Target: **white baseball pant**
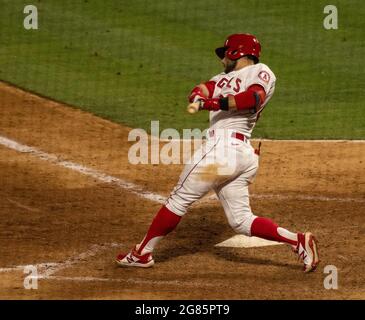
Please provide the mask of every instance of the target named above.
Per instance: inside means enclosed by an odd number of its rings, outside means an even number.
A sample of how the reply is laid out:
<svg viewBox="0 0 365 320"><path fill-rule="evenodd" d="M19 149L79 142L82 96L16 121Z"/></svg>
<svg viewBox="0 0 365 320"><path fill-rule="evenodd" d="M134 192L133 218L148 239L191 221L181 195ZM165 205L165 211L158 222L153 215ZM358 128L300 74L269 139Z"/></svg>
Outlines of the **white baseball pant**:
<svg viewBox="0 0 365 320"><path fill-rule="evenodd" d="M252 213L249 202L249 197L248 186L253 180L257 172L258 166L258 156L248 140L244 137L244 141L237 139L235 132L228 130L209 130L207 141L195 152L190 163L186 165L180 176L178 183L173 190L166 202L166 207L179 216L183 216L190 205L205 195L211 190L215 191L223 207L230 226L238 233L250 236L251 225L256 216Z"/></svg>

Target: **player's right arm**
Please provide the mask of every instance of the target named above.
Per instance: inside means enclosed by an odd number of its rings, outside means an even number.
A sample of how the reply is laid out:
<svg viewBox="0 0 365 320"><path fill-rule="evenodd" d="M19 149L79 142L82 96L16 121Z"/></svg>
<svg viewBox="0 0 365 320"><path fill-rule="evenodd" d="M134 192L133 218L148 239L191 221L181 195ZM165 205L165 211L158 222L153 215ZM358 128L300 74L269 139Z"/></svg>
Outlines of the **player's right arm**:
<svg viewBox="0 0 365 320"><path fill-rule="evenodd" d="M209 82L201 83L194 87L190 94L188 98L189 102L192 103L196 102L202 99L212 98L213 96L216 82L214 81L207 81Z"/></svg>

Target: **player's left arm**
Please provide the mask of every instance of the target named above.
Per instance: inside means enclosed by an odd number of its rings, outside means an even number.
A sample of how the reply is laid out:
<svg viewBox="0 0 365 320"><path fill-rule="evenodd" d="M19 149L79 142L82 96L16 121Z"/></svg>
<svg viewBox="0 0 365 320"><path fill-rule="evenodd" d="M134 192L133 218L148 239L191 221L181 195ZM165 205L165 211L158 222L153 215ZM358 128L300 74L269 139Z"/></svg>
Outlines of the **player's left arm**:
<svg viewBox="0 0 365 320"><path fill-rule="evenodd" d="M226 111L231 110L241 110L252 109L256 112L261 106L264 102L266 97L266 93L264 88L259 84L252 84L247 90L236 95L230 95L226 97L222 98L206 99L201 101L200 109L204 110L215 111L222 110Z"/></svg>

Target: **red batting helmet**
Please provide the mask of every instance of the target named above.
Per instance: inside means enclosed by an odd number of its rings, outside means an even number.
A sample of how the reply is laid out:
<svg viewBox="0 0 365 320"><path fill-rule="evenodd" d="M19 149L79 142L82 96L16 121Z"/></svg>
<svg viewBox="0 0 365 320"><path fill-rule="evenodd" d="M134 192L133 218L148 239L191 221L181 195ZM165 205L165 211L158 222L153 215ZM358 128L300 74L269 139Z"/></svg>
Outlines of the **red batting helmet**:
<svg viewBox="0 0 365 320"><path fill-rule="evenodd" d="M258 40L255 36L248 34L231 34L226 40L223 47L220 47L214 50L219 58L222 59L226 56L231 60L236 60L244 56L249 55L253 56L256 64L258 63L261 49L261 46Z"/></svg>

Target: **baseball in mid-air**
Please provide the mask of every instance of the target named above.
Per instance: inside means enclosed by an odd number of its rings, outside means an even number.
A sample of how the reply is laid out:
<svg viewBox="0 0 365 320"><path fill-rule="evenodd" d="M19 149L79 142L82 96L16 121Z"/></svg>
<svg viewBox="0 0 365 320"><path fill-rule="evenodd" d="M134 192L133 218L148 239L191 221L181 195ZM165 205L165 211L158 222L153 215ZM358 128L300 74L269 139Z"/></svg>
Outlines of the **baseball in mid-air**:
<svg viewBox="0 0 365 320"><path fill-rule="evenodd" d="M192 103L188 105L187 110L188 113L193 114L199 111L199 102L194 102L196 103Z"/></svg>

